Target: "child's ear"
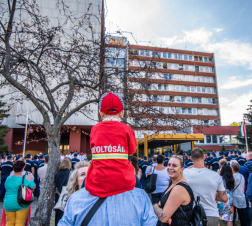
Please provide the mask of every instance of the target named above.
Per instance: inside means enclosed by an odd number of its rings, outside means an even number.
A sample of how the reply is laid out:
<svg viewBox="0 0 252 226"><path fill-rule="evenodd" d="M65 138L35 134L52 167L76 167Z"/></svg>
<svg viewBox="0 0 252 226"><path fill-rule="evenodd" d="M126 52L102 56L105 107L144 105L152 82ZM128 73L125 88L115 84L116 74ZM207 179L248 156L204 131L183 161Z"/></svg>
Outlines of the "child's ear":
<svg viewBox="0 0 252 226"><path fill-rule="evenodd" d="M102 118L104 118L104 114L105 115L102 111L99 110L99 113Z"/></svg>
<svg viewBox="0 0 252 226"><path fill-rule="evenodd" d="M119 113L119 117L122 118L124 114L124 110L123 110Z"/></svg>

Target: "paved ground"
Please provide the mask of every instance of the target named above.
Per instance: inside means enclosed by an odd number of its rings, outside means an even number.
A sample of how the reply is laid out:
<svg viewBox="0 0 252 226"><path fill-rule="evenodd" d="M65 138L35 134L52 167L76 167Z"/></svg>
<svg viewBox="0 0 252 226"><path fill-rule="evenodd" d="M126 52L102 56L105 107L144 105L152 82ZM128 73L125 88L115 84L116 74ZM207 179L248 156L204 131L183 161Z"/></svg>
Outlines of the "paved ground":
<svg viewBox="0 0 252 226"><path fill-rule="evenodd" d="M32 202L31 207L31 216L34 216L37 204L38 200L37 202L37 198L36 197L34 202ZM0 218L1 216L2 218L3 203L2 201L0 204ZM52 223L49 225L54 225L53 221L54 222L54 216L55 212L53 211L52 210L52 215L51 216L53 219L52 218ZM1 221L1 218L0 219Z"/></svg>

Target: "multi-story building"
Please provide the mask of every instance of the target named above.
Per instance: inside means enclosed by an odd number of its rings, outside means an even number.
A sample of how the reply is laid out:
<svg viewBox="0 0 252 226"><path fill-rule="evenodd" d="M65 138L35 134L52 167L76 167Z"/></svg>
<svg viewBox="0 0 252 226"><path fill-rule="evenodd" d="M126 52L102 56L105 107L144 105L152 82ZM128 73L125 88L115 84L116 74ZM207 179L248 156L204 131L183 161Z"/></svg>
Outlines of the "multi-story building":
<svg viewBox="0 0 252 226"><path fill-rule="evenodd" d="M129 45L129 70L135 70L146 65L151 65L153 73L149 75L149 84L147 84L149 97L146 94L146 90L140 91L141 87L134 89L138 94L141 93L141 100L146 101L150 97L153 101L153 105L165 113L170 114L176 110L183 118L190 119L193 124L216 125L220 125L220 114L218 100L218 95L216 73L213 53L198 52L182 50L133 45ZM141 76L137 75L137 78L130 78L130 80L136 82L142 80Z"/></svg>
<svg viewBox="0 0 252 226"><path fill-rule="evenodd" d="M36 109L34 105L30 101L26 101L23 103L18 102L14 103L14 99L19 99L20 93L15 90L12 86L0 90L0 94L5 96L2 100L13 106L8 113L11 115L2 122L9 127L9 131L5 139L10 151L12 150L14 154L22 153L23 149L23 145L17 145L18 141L22 141L24 139L24 135L26 120L26 114L29 113L28 118L38 125L42 124L43 120L40 113ZM91 104L89 108L93 111L92 117L82 114L78 112L70 117L65 123L64 125L70 128L74 128L74 130L70 129L61 135L60 151L64 153L75 150L79 152L86 152L90 153L89 136L86 134L90 133L91 127L97 123L98 117L97 104ZM63 1L69 11L77 18L81 15L89 14L90 22L92 24L95 37L103 40L105 30L104 27L104 0L83 0L81 1L75 0ZM64 24L64 32L66 33L70 31L70 23L65 23L66 19L62 10L57 9L58 0L37 0L35 4L38 4L41 15L49 18L51 26L58 26L58 23ZM28 143L26 145L25 150L34 153L31 151L38 152L47 152L48 148L46 140L40 139L45 137L45 134L40 133L36 133L35 136L30 136L33 140L37 139L37 142L31 142L31 139L28 139ZM89 24L85 25L89 27ZM82 32L86 32L83 29ZM26 15L21 14L25 17Z"/></svg>

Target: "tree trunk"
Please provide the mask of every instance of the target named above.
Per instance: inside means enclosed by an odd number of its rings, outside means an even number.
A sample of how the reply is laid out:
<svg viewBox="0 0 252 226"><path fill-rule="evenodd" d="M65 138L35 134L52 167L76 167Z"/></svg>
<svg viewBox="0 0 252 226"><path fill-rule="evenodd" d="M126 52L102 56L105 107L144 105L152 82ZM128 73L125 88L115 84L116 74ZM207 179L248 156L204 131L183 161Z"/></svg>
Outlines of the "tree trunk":
<svg viewBox="0 0 252 226"><path fill-rule="evenodd" d="M44 183L44 187L40 190L40 194L36 211L34 216L30 220L30 225L33 226L49 226L50 224L50 219L53 206L54 208L55 202L55 187L54 178L56 173L57 173L60 162L60 151L59 147L60 143L60 135L56 136L52 137L48 136L49 154L49 160L46 174L46 178Z"/></svg>

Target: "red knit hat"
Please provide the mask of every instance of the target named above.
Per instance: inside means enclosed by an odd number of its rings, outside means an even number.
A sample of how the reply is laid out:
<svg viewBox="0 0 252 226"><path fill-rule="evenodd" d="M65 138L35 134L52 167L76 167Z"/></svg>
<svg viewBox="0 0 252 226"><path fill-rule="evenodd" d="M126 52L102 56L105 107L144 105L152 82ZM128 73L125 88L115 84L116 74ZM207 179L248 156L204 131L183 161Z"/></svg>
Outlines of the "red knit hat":
<svg viewBox="0 0 252 226"><path fill-rule="evenodd" d="M114 115L120 113L123 109L123 101L121 97L118 94L110 92L102 95L99 102L99 109L104 113L110 115Z"/></svg>

